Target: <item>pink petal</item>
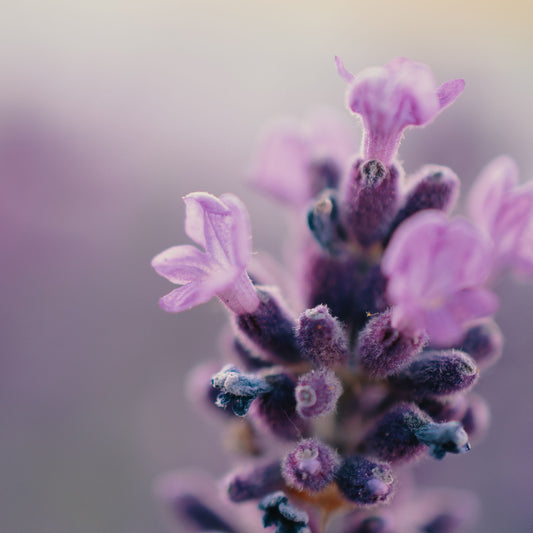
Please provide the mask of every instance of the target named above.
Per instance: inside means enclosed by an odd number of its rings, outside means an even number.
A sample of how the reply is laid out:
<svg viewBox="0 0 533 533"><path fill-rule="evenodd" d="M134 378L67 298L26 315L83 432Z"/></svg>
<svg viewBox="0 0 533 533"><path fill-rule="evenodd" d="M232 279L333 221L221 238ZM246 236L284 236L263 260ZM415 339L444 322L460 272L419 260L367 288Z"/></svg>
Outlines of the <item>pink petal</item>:
<svg viewBox="0 0 533 533"><path fill-rule="evenodd" d="M249 261L252 248L252 240L250 220L248 212L246 208L239 198L232 194L223 194L220 198L223 203L228 207L232 221L230 234L227 242L223 244L227 246L226 250L231 263L241 269L245 270Z"/></svg>
<svg viewBox="0 0 533 533"><path fill-rule="evenodd" d="M335 56L335 62L338 74L349 83L351 83L355 77L353 74L346 69L341 59L337 56Z"/></svg>
<svg viewBox="0 0 533 533"><path fill-rule="evenodd" d="M450 105L454 102L464 89L465 85L465 81L462 79L454 79L444 83L439 87L437 91L437 95L439 102L441 110Z"/></svg>
<svg viewBox="0 0 533 533"><path fill-rule="evenodd" d="M182 245L169 248L154 257L151 264L158 274L164 277L173 283L181 285L194 281L203 279L212 267L212 263L207 255L193 246L187 245Z"/></svg>
<svg viewBox="0 0 533 533"><path fill-rule="evenodd" d="M216 196L203 192L197 192L186 195L183 199L186 206L186 210L185 231L188 237L195 242L206 248L206 241L205 237L206 229L206 214L219 215L224 215L229 214L229 210Z"/></svg>

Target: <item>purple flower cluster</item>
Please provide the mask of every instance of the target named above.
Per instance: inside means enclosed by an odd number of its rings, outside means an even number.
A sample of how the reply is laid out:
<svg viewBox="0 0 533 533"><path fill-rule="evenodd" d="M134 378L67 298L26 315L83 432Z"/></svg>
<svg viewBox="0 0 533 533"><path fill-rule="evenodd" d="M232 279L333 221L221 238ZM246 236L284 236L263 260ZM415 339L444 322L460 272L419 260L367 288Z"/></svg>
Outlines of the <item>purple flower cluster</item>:
<svg viewBox="0 0 533 533"><path fill-rule="evenodd" d="M227 425L236 452L248 456L249 463L226 475L223 496L213 497L213 487L199 489L175 476L163 479L160 492L173 514L182 517L192 531L250 532L273 527L277 533L325 532L332 518L342 516L338 530L346 533L419 531L450 532L459 530L472 516L473 498L447 492L420 494L406 480L406 468L395 468L425 454L441 460L446 454L465 453L488 426L488 410L482 399L470 392L481 371L499 359L503 338L493 318L499 302L489 286L506 270L533 276L533 188L518 184L516 165L505 156L490 162L473 187L469 200L470 219L450 216L458 196L460 179L448 168L430 164L407 176L396 154L405 128L426 126L464 90L464 80L453 80L438 86L428 66L402 58L353 76L337 58L338 73L347 81L346 106L363 120L363 140L359 154L352 154L350 133L331 116L317 115L302 127L287 123L269 129L257 151L251 178L256 187L291 207L295 226L307 220L307 232L300 232L287 275L298 289L284 295L269 282L266 287L261 272L250 271L251 235L248 213L239 199L229 193L219 197L199 192L186 196L186 234L206 251L187 245L172 247L152 259L155 271L180 286L161 299L161 308L171 312L183 311L217 296L229 310L232 330L228 360L211 373L203 366L195 375L190 396L240 423Z"/></svg>

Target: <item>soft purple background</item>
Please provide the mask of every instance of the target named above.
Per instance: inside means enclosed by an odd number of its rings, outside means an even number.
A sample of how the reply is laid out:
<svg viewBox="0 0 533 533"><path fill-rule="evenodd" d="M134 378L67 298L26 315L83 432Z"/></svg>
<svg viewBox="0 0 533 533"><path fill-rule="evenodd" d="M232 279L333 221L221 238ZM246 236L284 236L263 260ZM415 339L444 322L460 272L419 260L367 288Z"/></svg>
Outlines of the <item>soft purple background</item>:
<svg viewBox="0 0 533 533"><path fill-rule="evenodd" d="M352 71L402 55L431 64L439 81L462 75L468 86L458 102L425 131L410 131L400 151L409 171L427 162L450 165L463 178L464 189L487 160L503 152L516 157L524 179L532 176L533 90L531 3L512 0L501 2L343 2L149 1L30 1L2 5L0 23L0 212L2 341L0 385L0 530L4 533L136 533L165 531L151 496L151 482L160 471L202 463L214 473L223 473L227 461L218 450L219 430L212 422L197 419L183 398L186 370L215 353L217 336L226 317L217 302L175 317L157 309L157 298L171 288L148 267L151 256L170 245L184 242L182 195L193 190L239 193L251 209L256 248L279 254L284 225L279 209L246 188L244 174L257 132L267 119L284 113L301 117L316 104L329 104L342 111L344 84L335 73L332 55L339 54ZM485 509L476 532L527 532L533 521L530 499L532 375L531 286L506 282L499 288L504 301L498 317L508 343L503 361L483 376L478 388L491 402L494 422L487 440L469 454L426 467L419 476L429 483L469 488L479 492Z"/></svg>

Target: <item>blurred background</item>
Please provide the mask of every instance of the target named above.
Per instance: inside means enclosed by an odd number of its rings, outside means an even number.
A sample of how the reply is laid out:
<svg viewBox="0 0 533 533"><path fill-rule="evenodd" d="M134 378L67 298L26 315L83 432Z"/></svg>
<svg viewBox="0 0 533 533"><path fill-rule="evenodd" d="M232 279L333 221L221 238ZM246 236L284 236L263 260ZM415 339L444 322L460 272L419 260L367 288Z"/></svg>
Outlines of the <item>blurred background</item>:
<svg viewBox="0 0 533 533"><path fill-rule="evenodd" d="M280 256L284 223L279 206L251 191L244 178L256 136L266 121L281 114L302 118L317 105L327 104L342 111L345 84L336 73L332 57L339 54L352 72L402 55L430 64L439 82L461 76L468 82L463 96L429 128L410 132L399 151L408 172L427 162L451 166L463 180L463 193L484 163L504 152L516 158L524 180L533 177L533 61L533 4L529 1L363 1L127 0L19 0L0 4L0 209L2 348L0 359L0 532L5 533L163 533L166 529L151 494L153 477L166 470L199 464L215 474L224 473L228 462L218 446L219 427L198 417L184 399L185 374L197 361L213 357L226 314L216 301L181 315L168 315L157 308L157 299L172 286L150 270L150 257L172 244L184 243L182 195L195 190L238 193L251 209L255 248ZM533 286L504 281L499 288L503 302L497 318L508 340L503 360L483 376L477 388L491 403L493 420L488 439L469 454L426 466L420 476L426 483L472 489L479 493L484 508L476 532L530 532L533 515L530 499L533 375L531 318Z"/></svg>

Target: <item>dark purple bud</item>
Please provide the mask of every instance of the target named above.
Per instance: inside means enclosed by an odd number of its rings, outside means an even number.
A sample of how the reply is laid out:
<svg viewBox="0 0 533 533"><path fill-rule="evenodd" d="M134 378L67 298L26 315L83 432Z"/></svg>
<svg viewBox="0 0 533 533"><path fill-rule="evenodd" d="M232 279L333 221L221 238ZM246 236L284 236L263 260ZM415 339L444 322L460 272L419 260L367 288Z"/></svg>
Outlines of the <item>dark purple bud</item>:
<svg viewBox="0 0 533 533"><path fill-rule="evenodd" d="M319 245L325 250L334 255L340 251L343 242L346 241L346 233L340 224L339 213L336 196L334 192L330 190L326 190L321 195L313 206L308 212L307 217L308 226Z"/></svg>
<svg viewBox="0 0 533 533"><path fill-rule="evenodd" d="M454 533L458 532L460 527L462 524L462 520L457 516L452 513L443 513L432 519L428 524L424 525L421 529L421 533Z"/></svg>
<svg viewBox="0 0 533 533"><path fill-rule="evenodd" d="M331 314L347 324L353 322L360 312L356 306L358 292L360 287L362 263L350 253L334 256L311 248L306 256L302 287L305 292L305 303L307 307L311 308L321 304L327 305Z"/></svg>
<svg viewBox="0 0 533 533"><path fill-rule="evenodd" d="M284 484L279 460L270 463L264 464L234 473L230 473L227 478L227 492L230 500L237 503L261 498L268 494L283 488Z"/></svg>
<svg viewBox="0 0 533 533"><path fill-rule="evenodd" d="M460 422L453 421L439 424L429 423L415 430L415 434L419 441L429 447L431 455L437 459L442 459L447 452L456 454L463 453L470 450L470 445L468 441L468 436Z"/></svg>
<svg viewBox="0 0 533 533"><path fill-rule="evenodd" d="M213 484L201 483L196 479L173 474L168 474L161 478L157 483L155 488L158 498L162 501L173 520L177 523L186 524L188 532L197 532L216 531L222 533L238 533L238 529L231 524L219 502L216 502L216 495L211 490Z"/></svg>
<svg viewBox="0 0 533 533"><path fill-rule="evenodd" d="M262 350L266 356L275 361L293 362L301 359L294 334L295 322L277 300L275 296L270 292L258 289L258 295L260 299L260 306L252 313L239 315L234 317L235 322L240 339L244 346L251 343L254 348Z"/></svg>
<svg viewBox="0 0 533 533"><path fill-rule="evenodd" d="M320 305L312 309L309 309L300 315L296 331L296 336L299 348L302 356L310 360L315 366L329 368L346 363L349 355L346 335L343 327L337 319L331 316L331 315L326 305Z"/></svg>
<svg viewBox="0 0 533 533"><path fill-rule="evenodd" d="M394 484L394 480L390 466L388 464L371 460L361 456L353 456L345 459L335 474L335 479L340 490L347 499L358 504L373 504L386 502L392 494Z"/></svg>
<svg viewBox="0 0 533 533"><path fill-rule="evenodd" d="M222 370L213 376L211 380L212 386L220 391L215 402L217 406L225 409L230 407L236 415L243 416L247 413L250 406L254 399L272 390L270 385L264 380L254 375L241 373L237 368L231 365L226 365Z"/></svg>
<svg viewBox="0 0 533 533"><path fill-rule="evenodd" d="M293 379L287 374L266 375L265 380L271 388L270 392L259 397L253 406L253 416L271 431L275 435L281 438L291 440L299 438L306 428L306 424L298 415L296 411L296 406L295 391L296 385Z"/></svg>
<svg viewBox="0 0 533 533"><path fill-rule="evenodd" d="M465 430L472 441L479 441L484 437L488 429L490 422L490 410L485 400L477 394L470 394L467 399L468 408L460 420Z"/></svg>
<svg viewBox="0 0 533 533"><path fill-rule="evenodd" d="M364 519L354 527L345 533L396 533L396 529L393 528L390 522L390 519L382 516L372 516Z"/></svg>
<svg viewBox="0 0 533 533"><path fill-rule="evenodd" d="M349 234L355 238L361 245L365 247L382 240L388 233L397 209L398 195L397 190L399 173L397 168L393 166L387 168L378 160L357 161L352 170L342 208L344 225Z"/></svg>
<svg viewBox="0 0 533 533"><path fill-rule="evenodd" d="M391 409L382 416L371 429L361 444L360 449L364 454L368 453L388 462L406 461L419 455L424 451L424 447L417 438L415 430L432 422L431 418L423 412L414 404L402 403Z"/></svg>
<svg viewBox="0 0 533 533"><path fill-rule="evenodd" d="M265 528L272 526L276 527L276 533L308 533L309 531L307 527L309 520L308 514L298 509L288 502L287 496L283 492L279 491L264 497L259 503L259 510L264 511L263 520L263 524Z"/></svg>
<svg viewBox="0 0 533 533"><path fill-rule="evenodd" d="M438 209L449 213L455 205L458 196L460 184L458 177L452 170L446 167L434 165L426 165L417 174L409 179L412 184L403 203L403 207L398 212L391 227L390 234L407 218L424 209Z"/></svg>
<svg viewBox="0 0 533 533"><path fill-rule="evenodd" d="M288 485L300 491L317 492L321 491L332 481L339 459L337 454L333 449L319 441L314 439L308 439L299 443L296 448L287 455L282 464L283 477Z"/></svg>
<svg viewBox="0 0 533 533"><path fill-rule="evenodd" d="M359 335L358 341L357 356L360 366L369 374L376 377L383 377L396 371L410 359L422 351L428 340L426 336L420 335L413 337L397 330L392 327L391 320L392 310L390 309L371 319Z"/></svg>
<svg viewBox="0 0 533 533"><path fill-rule="evenodd" d="M387 279L382 272L379 265L375 265L366 276L362 286L362 288L358 298L360 307L367 317L368 317L376 313L384 312L388 307L388 303L385 294L387 283Z"/></svg>
<svg viewBox="0 0 533 533"><path fill-rule="evenodd" d="M389 382L399 391L412 398L419 398L445 396L465 390L474 384L478 376L478 370L473 359L463 352L455 350L446 350L444 351L433 351L424 353L397 374L389 377Z"/></svg>
<svg viewBox="0 0 533 533"><path fill-rule="evenodd" d="M336 163L332 159L326 158L322 158L316 160L311 163L309 172L310 176L310 188L312 196L315 197L325 189L334 189L338 186L341 176L341 171Z"/></svg>
<svg viewBox="0 0 533 533"><path fill-rule="evenodd" d="M474 326L468 330L459 348L470 355L476 362L479 368L483 369L488 367L495 363L502 355L503 343L503 336L499 327L493 320L489 319Z"/></svg>
<svg viewBox="0 0 533 533"><path fill-rule="evenodd" d="M468 406L468 401L464 394L457 394L449 397L431 398L424 398L418 403L419 407L429 414L434 421L439 422L446 422L452 420L460 420L466 413ZM470 434L470 431L466 431Z"/></svg>
<svg viewBox="0 0 533 533"><path fill-rule="evenodd" d="M341 383L333 371L324 369L310 372L300 377L295 391L296 405L297 412L304 418L313 418L326 415L334 411L338 400L343 390Z"/></svg>

